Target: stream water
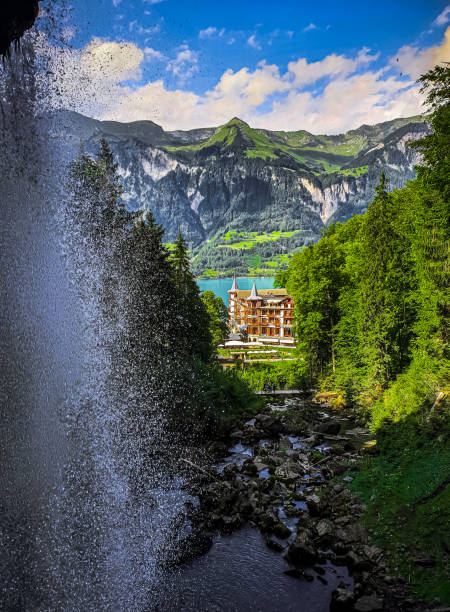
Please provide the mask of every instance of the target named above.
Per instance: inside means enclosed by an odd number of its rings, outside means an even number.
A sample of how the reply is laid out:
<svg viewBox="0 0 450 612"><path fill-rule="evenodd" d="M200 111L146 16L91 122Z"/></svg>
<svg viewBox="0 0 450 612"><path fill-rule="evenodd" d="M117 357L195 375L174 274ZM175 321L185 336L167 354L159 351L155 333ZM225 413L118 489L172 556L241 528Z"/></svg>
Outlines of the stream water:
<svg viewBox="0 0 450 612"><path fill-rule="evenodd" d="M269 549L259 531L255 528L245 527L230 536L218 536L208 554L196 560L175 575L176 586L172 591L175 595L172 601L173 609L208 612L239 612L243 611L260 612L328 612L331 598L331 592L342 581L351 584L345 567L334 568L331 564L326 564L324 577L328 583L327 587L316 580L311 582L299 581L283 573L291 567L280 554Z"/></svg>

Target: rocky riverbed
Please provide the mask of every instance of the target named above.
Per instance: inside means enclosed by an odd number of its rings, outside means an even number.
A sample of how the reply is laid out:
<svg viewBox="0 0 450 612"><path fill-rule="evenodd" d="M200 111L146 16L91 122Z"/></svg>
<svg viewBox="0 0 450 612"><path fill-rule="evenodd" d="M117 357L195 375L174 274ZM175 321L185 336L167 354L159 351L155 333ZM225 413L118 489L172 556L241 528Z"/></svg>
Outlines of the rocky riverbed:
<svg viewBox="0 0 450 612"><path fill-rule="evenodd" d="M348 487L364 453L373 451L369 432L356 424L350 415L332 409L331 404L298 399L287 399L281 402L269 402L266 411L241 424L231 434L231 443L211 442L207 448L207 455L214 458L214 463L200 465L193 459L189 466L199 475L189 487L200 502L189 507L194 529L181 550L179 560L185 561L208 551L217 533L230 534L243 527L257 527L263 536L267 547L283 556L287 564L283 572L293 580L320 584L328 593L324 610L365 612L390 611L423 611L425 606L411 599L405 583L389 575L383 551L371 543L370 535L359 521L366 508L351 492ZM341 576L342 580L336 584L335 576Z"/></svg>

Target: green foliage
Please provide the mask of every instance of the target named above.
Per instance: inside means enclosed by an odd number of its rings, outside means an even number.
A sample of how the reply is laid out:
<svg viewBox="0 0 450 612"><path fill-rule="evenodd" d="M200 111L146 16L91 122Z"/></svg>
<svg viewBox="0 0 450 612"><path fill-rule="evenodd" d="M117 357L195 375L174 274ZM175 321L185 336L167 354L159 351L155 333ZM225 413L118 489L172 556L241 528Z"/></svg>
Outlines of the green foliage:
<svg viewBox="0 0 450 612"><path fill-rule="evenodd" d="M279 275L277 282L287 280L287 287L295 300L294 318L300 353L308 364L308 374L324 388L342 390L367 419L377 440L378 456L366 462L352 484L368 505L365 521L374 529L376 540L390 551L391 571L408 577L415 590L431 599L436 595L450 603L448 552L450 447L449 297L450 95L450 70L447 64L429 72L420 79L431 106L429 121L432 132L413 145L422 153L423 161L418 170L418 178L402 189L389 193L383 173L374 198L364 215L326 229L320 242L293 256L287 272ZM435 569L425 569L413 563L415 551L435 557ZM333 297L327 302L327 291Z"/></svg>
<svg viewBox="0 0 450 612"><path fill-rule="evenodd" d="M336 325L338 317L338 298L340 289L344 281L342 269L343 261L343 253L338 242L331 236L322 238L316 245L311 245L294 255L291 262L287 285L287 290L294 297L295 308L294 329L297 339L299 353L308 361L309 376L311 383L317 375L322 372L330 360L335 371L335 347Z"/></svg>
<svg viewBox="0 0 450 612"><path fill-rule="evenodd" d="M306 383L305 371L305 367L302 361L297 359L290 361L279 361L272 363L257 363L248 365L242 370L238 371L240 378L246 382L252 390L295 389L304 388Z"/></svg>
<svg viewBox="0 0 450 612"><path fill-rule="evenodd" d="M368 172L368 166L366 165L362 166L348 169L341 169L339 173L346 176L350 176L357 177Z"/></svg>
<svg viewBox="0 0 450 612"><path fill-rule="evenodd" d="M244 236L248 236L249 240L243 240L229 244L218 244L216 248L229 248L237 250L246 249L251 249L255 244L278 240L281 238L289 238L300 232L298 230L291 231L275 231L265 234L258 234L257 232L239 233L239 237ZM233 236L238 234L236 232L227 232L224 237L226 241L230 242Z"/></svg>
<svg viewBox="0 0 450 612"><path fill-rule="evenodd" d="M197 364L194 369L193 374L198 385L194 399L190 400L197 419L202 419L205 435L212 435L216 439L222 435L226 436L236 425L236 421L241 421L243 417L250 418L261 410L264 403L262 399L253 394L251 387L235 370L223 370L221 366L215 365L207 367Z"/></svg>
<svg viewBox="0 0 450 612"><path fill-rule="evenodd" d="M121 341L111 341L107 334L99 334L98 343L108 351L114 384L126 407L126 418L123 426L132 429L146 441L148 432L154 425L154 406L158 407L167 428L177 436L204 434L214 426L222 426L230 414L259 402L244 382L232 374L226 374L218 367L211 336L217 341L225 333L226 309L222 301L212 294L201 297L190 267L189 258L184 239L180 234L170 250L163 245L163 231L149 212L143 217L128 212L120 198L122 192L112 154L106 142L101 140L99 154L94 159L82 154L71 164L65 222L70 224L67 234L76 238L67 248L68 256L95 259L99 272L95 286L85 285L85 279L80 277L80 293L89 300L88 291L95 292L104 317L116 326ZM142 453L147 457L151 449L145 448Z"/></svg>
<svg viewBox="0 0 450 612"><path fill-rule="evenodd" d="M191 270L186 244L184 238L179 233L173 250L170 255L170 259L172 266L172 276L175 287L178 293L178 299L184 314L183 320L184 324L180 331L189 346L193 356L197 356L202 360L207 362L211 358L212 352L210 329L210 318L207 312L205 305L200 296L200 291Z"/></svg>
<svg viewBox="0 0 450 612"><path fill-rule="evenodd" d="M205 276L205 270L217 271L220 276L227 276L236 274L262 276L272 276L277 269L285 269L289 263L292 253L302 247L306 240L311 240L311 236L303 230L291 230L287 229L264 232L266 233L257 232L230 230L224 234L218 235L198 249L191 261L192 268L198 276Z"/></svg>
<svg viewBox="0 0 450 612"><path fill-rule="evenodd" d="M213 291L205 291L200 295L209 318L209 330L212 342L214 346L220 344L227 338L229 333L228 324L228 311L226 305L220 297L216 297Z"/></svg>
<svg viewBox="0 0 450 612"><path fill-rule="evenodd" d="M450 488L448 482L450 470L450 445L436 444L435 431L440 424L434 424L432 419L420 426L414 417L410 416L395 426L389 425L379 429L377 437L381 453L378 457L366 459L350 486L369 507L363 521L372 531L374 540L389 552L388 560L390 573L406 577L415 592L430 601L438 596L446 605L450 603L449 559L446 550L450 546L448 526L450 522ZM414 563L415 555L433 558L436 564L435 568L423 568Z"/></svg>

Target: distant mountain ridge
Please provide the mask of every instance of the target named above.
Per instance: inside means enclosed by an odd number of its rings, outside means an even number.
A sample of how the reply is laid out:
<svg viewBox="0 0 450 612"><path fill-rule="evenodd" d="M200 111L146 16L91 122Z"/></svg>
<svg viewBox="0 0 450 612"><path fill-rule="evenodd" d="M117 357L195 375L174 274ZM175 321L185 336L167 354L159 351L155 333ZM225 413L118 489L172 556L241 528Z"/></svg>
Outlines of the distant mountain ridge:
<svg viewBox="0 0 450 612"><path fill-rule="evenodd" d="M159 224L163 225L167 242L173 242L179 230L187 238L195 256L194 264L198 273L208 269L223 273L229 271L260 273L285 265L287 254L318 238L323 225L335 220L342 221L367 209L382 168L385 172L391 189L402 187L415 176L414 168L420 159L407 143L424 135L428 129L420 116L398 119L374 125L365 125L341 135L315 135L303 130L289 132L255 129L236 117L222 126L184 131L167 131L152 121L125 123L94 120L70 111L60 111L54 135L74 152L81 141L88 152L94 152L101 136L109 142L118 162L126 203L133 209L150 208Z"/></svg>

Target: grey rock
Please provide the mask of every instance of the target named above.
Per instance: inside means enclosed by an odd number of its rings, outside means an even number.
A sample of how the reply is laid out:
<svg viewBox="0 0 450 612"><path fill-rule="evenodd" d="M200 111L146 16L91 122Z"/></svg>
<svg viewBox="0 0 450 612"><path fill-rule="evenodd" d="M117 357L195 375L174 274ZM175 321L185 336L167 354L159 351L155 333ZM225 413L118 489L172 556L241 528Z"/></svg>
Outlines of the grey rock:
<svg viewBox="0 0 450 612"><path fill-rule="evenodd" d="M324 520L320 520L316 525L315 528L319 537L323 537L332 535L333 529L330 521L323 519Z"/></svg>
<svg viewBox="0 0 450 612"><path fill-rule="evenodd" d="M314 545L305 533L299 533L288 549L287 559L292 563L304 566L314 565L319 559L318 553Z"/></svg>
<svg viewBox="0 0 450 612"><path fill-rule="evenodd" d="M356 602L354 608L355 612L379 612L383 610L383 599L378 598L372 595L367 595L359 598Z"/></svg>
<svg viewBox="0 0 450 612"><path fill-rule="evenodd" d="M354 593L343 588L338 588L333 591L332 596L332 600L330 606L330 612L349 612L353 610L354 597Z"/></svg>

